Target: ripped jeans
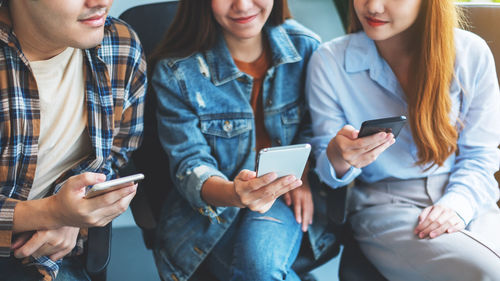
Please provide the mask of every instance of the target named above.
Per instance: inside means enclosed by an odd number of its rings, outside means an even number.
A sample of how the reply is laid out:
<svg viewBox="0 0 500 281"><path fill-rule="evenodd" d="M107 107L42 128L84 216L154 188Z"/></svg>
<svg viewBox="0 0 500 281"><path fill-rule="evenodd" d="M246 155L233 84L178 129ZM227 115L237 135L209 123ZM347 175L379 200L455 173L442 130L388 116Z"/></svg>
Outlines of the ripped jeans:
<svg viewBox="0 0 500 281"><path fill-rule="evenodd" d="M297 256L301 245L302 233L300 225L296 221L292 210L279 198L268 212L261 214L247 209L241 210L237 218L211 252L205 261L211 273L220 280L266 280L284 280L291 281L300 280L291 267Z"/></svg>

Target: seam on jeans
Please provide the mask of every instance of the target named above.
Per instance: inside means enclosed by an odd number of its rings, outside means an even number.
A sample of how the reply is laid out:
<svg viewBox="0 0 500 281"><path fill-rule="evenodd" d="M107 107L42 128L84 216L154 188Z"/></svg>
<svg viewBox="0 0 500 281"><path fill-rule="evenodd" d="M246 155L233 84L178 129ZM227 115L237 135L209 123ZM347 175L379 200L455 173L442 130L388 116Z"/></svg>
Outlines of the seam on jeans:
<svg viewBox="0 0 500 281"><path fill-rule="evenodd" d="M300 223L298 226L300 227L296 228L297 231L295 233L294 239L294 243L290 244L293 245L292 247L290 247L288 252L286 256L287 256L285 263L283 263L283 266L285 270L286 275L290 274L289 273L289 271L287 268L287 264L290 257L291 253L293 250L295 246L294 246L297 243L298 237L301 235L299 235L302 230L301 231ZM293 262L290 264L290 268L292 268Z"/></svg>
<svg viewBox="0 0 500 281"><path fill-rule="evenodd" d="M471 231L464 230L460 230L459 232L465 235L478 243L483 246L490 251L496 256L499 258L500 258L500 254L498 253L490 247L484 242L480 239L476 237L475 236Z"/></svg>

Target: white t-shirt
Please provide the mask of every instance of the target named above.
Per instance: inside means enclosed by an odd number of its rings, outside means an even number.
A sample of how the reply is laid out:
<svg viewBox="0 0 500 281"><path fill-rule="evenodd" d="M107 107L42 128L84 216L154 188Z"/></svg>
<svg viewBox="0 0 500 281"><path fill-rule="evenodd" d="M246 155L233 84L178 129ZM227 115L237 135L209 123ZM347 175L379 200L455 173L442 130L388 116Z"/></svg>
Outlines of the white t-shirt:
<svg viewBox="0 0 500 281"><path fill-rule="evenodd" d="M92 149L89 134L86 128L87 122L87 110L85 104L85 85L83 69L83 53L81 49L68 48L58 55L48 60L30 62L38 87L41 119L40 124L40 134L38 144L38 155L34 180L28 199L39 199L46 195L54 181L66 171L88 156Z"/></svg>

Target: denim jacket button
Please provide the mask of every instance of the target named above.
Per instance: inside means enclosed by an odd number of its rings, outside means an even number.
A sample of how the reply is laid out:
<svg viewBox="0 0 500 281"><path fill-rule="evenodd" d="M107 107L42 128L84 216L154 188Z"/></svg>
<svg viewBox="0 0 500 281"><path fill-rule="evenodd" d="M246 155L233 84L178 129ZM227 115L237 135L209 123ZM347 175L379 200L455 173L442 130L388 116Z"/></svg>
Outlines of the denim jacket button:
<svg viewBox="0 0 500 281"><path fill-rule="evenodd" d="M223 130L226 132L231 132L233 128L232 122L231 124L229 121L225 121L223 126Z"/></svg>
<svg viewBox="0 0 500 281"><path fill-rule="evenodd" d="M272 99L268 99L267 101L267 105L270 106L272 106L273 102L272 103Z"/></svg>
<svg viewBox="0 0 500 281"><path fill-rule="evenodd" d="M276 139L275 141L277 145L282 145L282 143L280 139Z"/></svg>

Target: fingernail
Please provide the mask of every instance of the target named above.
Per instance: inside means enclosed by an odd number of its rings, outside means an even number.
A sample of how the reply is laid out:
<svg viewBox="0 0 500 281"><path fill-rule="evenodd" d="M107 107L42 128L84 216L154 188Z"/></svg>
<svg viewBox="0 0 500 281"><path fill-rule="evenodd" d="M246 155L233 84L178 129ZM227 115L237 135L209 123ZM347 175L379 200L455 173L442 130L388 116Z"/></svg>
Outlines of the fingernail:
<svg viewBox="0 0 500 281"><path fill-rule="evenodd" d="M106 176L103 174L97 174L96 176L96 180L101 182L106 180Z"/></svg>
<svg viewBox="0 0 500 281"><path fill-rule="evenodd" d="M420 234L419 232L419 237L422 238L424 238L424 234L421 232Z"/></svg>
<svg viewBox="0 0 500 281"><path fill-rule="evenodd" d="M385 139L387 137L387 133L383 132L382 131L379 135L379 139Z"/></svg>
<svg viewBox="0 0 500 281"><path fill-rule="evenodd" d="M296 177L292 175L293 176L288 176L286 180L287 183L290 183L295 181L296 179Z"/></svg>

